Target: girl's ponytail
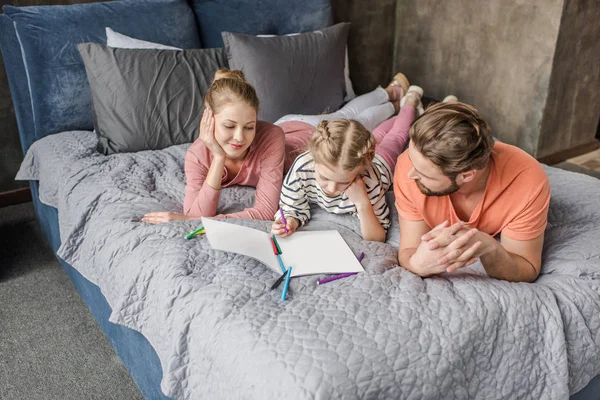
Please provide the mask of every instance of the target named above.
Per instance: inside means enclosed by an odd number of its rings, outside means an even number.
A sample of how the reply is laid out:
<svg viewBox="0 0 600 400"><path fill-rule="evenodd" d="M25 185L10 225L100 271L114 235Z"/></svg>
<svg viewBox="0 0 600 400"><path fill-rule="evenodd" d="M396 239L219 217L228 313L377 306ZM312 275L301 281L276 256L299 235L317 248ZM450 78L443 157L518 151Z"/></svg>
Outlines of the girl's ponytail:
<svg viewBox="0 0 600 400"><path fill-rule="evenodd" d="M225 105L238 101L242 101L252 107L258 112L259 101L254 88L246 79L242 71L238 70L230 70L225 68L219 70L215 73L213 82L206 94L205 99L205 103L214 113L218 113Z"/></svg>

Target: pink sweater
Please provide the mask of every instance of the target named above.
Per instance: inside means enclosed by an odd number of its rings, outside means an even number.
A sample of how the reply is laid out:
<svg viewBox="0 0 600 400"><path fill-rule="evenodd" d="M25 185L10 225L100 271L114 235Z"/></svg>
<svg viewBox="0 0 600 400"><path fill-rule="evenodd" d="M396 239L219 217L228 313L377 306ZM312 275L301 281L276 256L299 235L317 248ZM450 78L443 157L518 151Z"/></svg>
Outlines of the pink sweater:
<svg viewBox="0 0 600 400"><path fill-rule="evenodd" d="M224 168L221 182L223 187L238 185L256 187L255 203L253 207L237 213L216 216L220 218L245 218L267 220L271 220L277 209L284 170L285 152L285 142L283 129L268 122L258 121L256 127L256 135L242 166L238 174L230 177L228 170ZM188 150L185 159L185 168L186 180L184 206L184 213L189 216L196 217L213 217L216 213L220 192L204 184L212 158L211 153L201 140L196 140Z"/></svg>

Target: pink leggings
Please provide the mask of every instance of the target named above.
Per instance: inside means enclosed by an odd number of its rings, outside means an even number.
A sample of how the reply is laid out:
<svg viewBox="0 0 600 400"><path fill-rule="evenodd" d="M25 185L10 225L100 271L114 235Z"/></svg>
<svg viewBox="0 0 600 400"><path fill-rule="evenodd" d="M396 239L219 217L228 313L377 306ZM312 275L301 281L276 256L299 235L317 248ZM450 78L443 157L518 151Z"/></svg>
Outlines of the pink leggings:
<svg viewBox="0 0 600 400"><path fill-rule="evenodd" d="M393 174L396 163L399 155L401 154L409 140L409 130L415 119L415 108L407 105L402 107L398 115L387 120L382 123L374 129L373 134L376 140L377 144L375 152L386 161Z"/></svg>

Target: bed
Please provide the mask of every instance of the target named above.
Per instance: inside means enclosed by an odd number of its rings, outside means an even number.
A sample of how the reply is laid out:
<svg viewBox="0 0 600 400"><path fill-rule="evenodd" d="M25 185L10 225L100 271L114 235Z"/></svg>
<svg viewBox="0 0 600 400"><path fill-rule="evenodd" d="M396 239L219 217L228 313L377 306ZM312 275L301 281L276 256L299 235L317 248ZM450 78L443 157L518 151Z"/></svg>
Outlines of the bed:
<svg viewBox="0 0 600 400"><path fill-rule="evenodd" d="M327 214L316 209L307 230L338 229L354 253L365 252L365 274L317 288L315 276L293 279L289 300L283 303L268 288L276 277L269 269L246 257L214 251L202 237L187 241L182 237L198 225L191 220L149 227L138 220L146 211L180 211L183 201L183 157L189 144L179 144L162 149L106 155L98 152L98 138L89 125L90 114L83 121L80 108L60 109L59 120L46 119L59 108L40 102L36 70L25 69L26 60L10 16L0 15L1 43L25 157L17 178L30 180L35 209L43 232L95 318L146 398L346 398L550 398L597 399L600 393L600 212L596 206L600 193L600 180L547 167L553 192L544 249L544 264L540 278L534 284L515 284L485 278L480 265L455 274L422 280L397 265L396 255L400 232L396 223L390 229L386 244L362 241L356 220ZM296 20L310 9L312 24L298 29L305 32L332 24L329 2L309 1L306 10L290 10L288 3L272 2L269 8ZM253 189L238 187L224 190L219 207L222 212L236 211L253 203ZM220 31L244 27L246 33L291 33L229 21L229 26L200 34L207 48ZM268 231L269 222L241 220L231 222ZM240 6L240 2L192 2L190 6L224 4ZM44 132L40 126L61 126L59 131ZM59 80L61 71L44 71ZM214 16L223 10L203 9Z"/></svg>

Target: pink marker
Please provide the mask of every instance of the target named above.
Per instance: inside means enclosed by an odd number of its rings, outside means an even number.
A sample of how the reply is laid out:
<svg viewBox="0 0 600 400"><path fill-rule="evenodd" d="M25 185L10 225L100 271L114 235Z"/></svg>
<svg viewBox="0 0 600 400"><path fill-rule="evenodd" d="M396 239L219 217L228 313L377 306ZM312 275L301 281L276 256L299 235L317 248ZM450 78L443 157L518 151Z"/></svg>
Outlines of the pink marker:
<svg viewBox="0 0 600 400"><path fill-rule="evenodd" d="M287 223L282 208L280 208L280 210L281 220L284 226L285 232L286 234L290 233L288 232Z"/></svg>

